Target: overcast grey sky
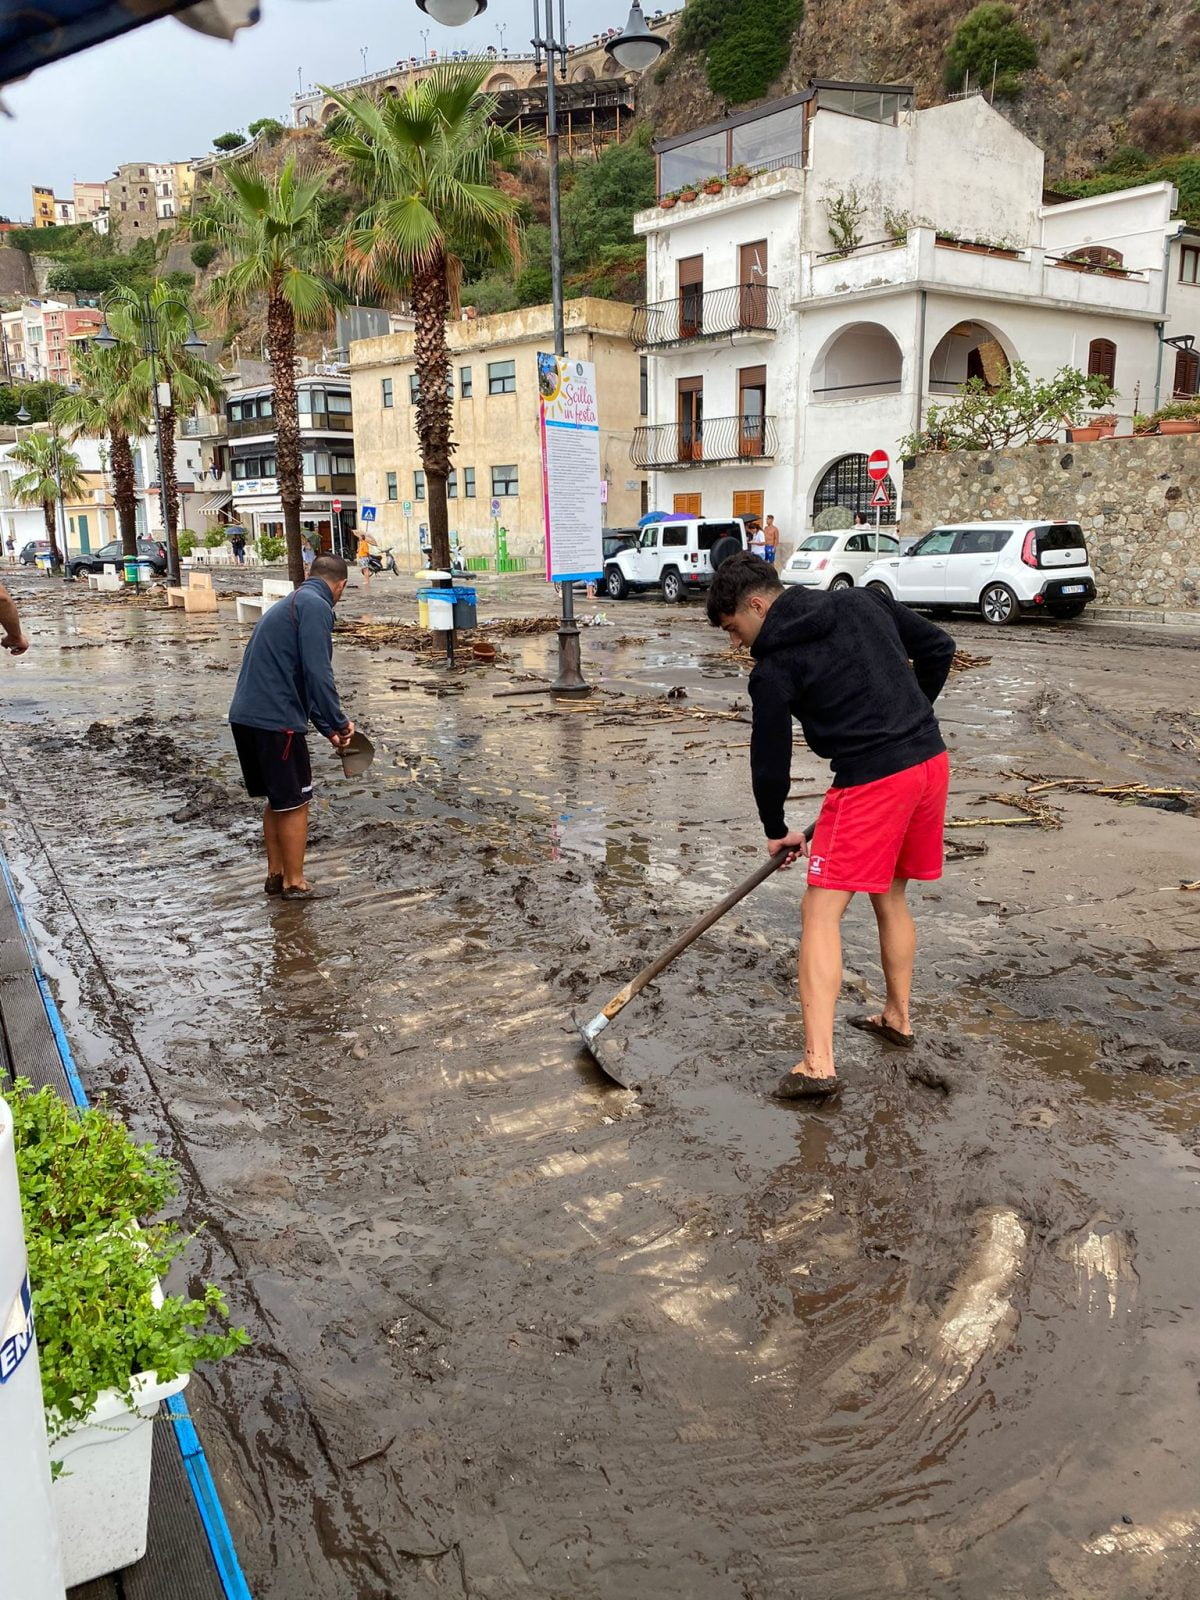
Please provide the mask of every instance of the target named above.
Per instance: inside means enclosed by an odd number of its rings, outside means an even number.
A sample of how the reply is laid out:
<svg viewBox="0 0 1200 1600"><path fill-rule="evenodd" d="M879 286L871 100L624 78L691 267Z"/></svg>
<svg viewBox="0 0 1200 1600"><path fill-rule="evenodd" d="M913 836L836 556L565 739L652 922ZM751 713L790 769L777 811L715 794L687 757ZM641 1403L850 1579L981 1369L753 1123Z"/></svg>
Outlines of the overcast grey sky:
<svg viewBox="0 0 1200 1600"><path fill-rule="evenodd" d="M428 48L482 50L500 43L499 24L505 27L504 43L509 50L525 50L532 31L533 0L492 0L483 16L458 30L438 27L410 0L262 0L263 20L254 28L242 30L231 44L203 37L170 18L48 67L0 92L14 118L0 122L0 214L26 220L31 212L30 187L37 182L69 198L73 181L105 181L121 161L178 160L207 153L214 137L264 115L290 122L290 101L300 84L339 82L363 73L362 47L367 47L366 71L381 70L426 48L419 30L429 28ZM624 26L630 0L567 0L569 42L582 44L599 28Z"/></svg>

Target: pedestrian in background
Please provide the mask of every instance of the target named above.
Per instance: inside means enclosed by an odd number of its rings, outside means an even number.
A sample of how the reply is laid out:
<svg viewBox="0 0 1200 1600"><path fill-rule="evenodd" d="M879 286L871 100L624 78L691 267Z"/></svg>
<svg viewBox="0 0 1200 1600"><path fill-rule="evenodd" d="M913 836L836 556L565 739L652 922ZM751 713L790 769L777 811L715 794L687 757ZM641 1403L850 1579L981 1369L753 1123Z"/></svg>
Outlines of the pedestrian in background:
<svg viewBox="0 0 1200 1600"><path fill-rule="evenodd" d="M9 564L15 566L16 564L15 541L13 534L10 532L7 538L6 542Z"/></svg>
<svg viewBox="0 0 1200 1600"><path fill-rule="evenodd" d="M370 560L371 552L370 543L365 533L360 531L357 543L356 557L363 579L365 587L369 588L371 579L371 571Z"/></svg>
<svg viewBox="0 0 1200 1600"><path fill-rule="evenodd" d="M777 552L780 541L780 532L775 523L773 514L768 514L763 532L765 537L765 560L775 565Z"/></svg>
<svg viewBox="0 0 1200 1600"><path fill-rule="evenodd" d="M246 535L243 529L237 528L231 532L229 541L234 555L235 562L240 565L244 565L245 561Z"/></svg>

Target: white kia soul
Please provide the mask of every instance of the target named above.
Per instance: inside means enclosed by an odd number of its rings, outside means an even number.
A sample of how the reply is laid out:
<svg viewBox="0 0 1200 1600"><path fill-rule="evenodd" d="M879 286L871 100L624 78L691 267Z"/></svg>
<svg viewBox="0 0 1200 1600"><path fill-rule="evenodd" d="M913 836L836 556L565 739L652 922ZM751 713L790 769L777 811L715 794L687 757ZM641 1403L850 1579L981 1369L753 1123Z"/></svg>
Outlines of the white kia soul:
<svg viewBox="0 0 1200 1600"><path fill-rule="evenodd" d="M900 556L877 560L858 580L862 586L888 590L897 600L909 606L977 610L987 623L997 625L1017 622L1023 612L1042 611L1059 618L1077 618L1097 593L1082 529L1077 522L1039 521L985 521L934 528Z"/></svg>

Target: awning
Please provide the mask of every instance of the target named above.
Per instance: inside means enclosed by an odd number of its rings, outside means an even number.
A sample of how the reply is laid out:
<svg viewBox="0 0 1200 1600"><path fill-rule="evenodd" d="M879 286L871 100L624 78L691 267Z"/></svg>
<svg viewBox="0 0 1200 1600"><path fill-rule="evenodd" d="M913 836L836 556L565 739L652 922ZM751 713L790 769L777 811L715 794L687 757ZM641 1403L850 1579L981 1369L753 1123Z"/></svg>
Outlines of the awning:
<svg viewBox="0 0 1200 1600"><path fill-rule="evenodd" d="M209 496L201 501L199 508L200 514L214 515L231 504L232 500L232 495L230 491L223 491Z"/></svg>
<svg viewBox="0 0 1200 1600"><path fill-rule="evenodd" d="M0 5L0 84L15 81L46 65L116 37L165 16L175 15L192 30L229 40L241 28L259 21L259 6L251 0L97 0L42 0L35 6Z"/></svg>

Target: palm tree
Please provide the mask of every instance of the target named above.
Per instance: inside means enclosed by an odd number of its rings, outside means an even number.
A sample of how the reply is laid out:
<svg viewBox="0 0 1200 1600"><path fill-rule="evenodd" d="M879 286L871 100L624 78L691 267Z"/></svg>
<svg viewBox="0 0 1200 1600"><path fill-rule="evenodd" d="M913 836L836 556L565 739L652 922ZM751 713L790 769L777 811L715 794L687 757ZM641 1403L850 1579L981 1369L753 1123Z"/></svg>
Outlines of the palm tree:
<svg viewBox="0 0 1200 1600"><path fill-rule="evenodd" d="M82 474L80 458L66 447L58 432L33 432L10 449L8 459L28 469L11 485L14 498L26 506L42 506L47 538L51 548L52 565L59 565L65 557L58 549L56 507L60 492L63 498L80 499L86 492L87 487Z"/></svg>
<svg viewBox="0 0 1200 1600"><path fill-rule="evenodd" d="M415 349L418 380L417 428L426 480L426 496L434 566L450 567L446 482L451 468L451 369L446 340L446 318L458 312L464 253L485 264L516 263L520 248L519 201L494 186L496 167L511 164L534 148L534 137L496 125L496 97L480 92L491 65L474 61L440 66L399 96L378 101L364 94L332 94L343 113L327 134L332 149L348 163L368 202L349 229L343 244L344 264L355 281L388 295L408 294L415 321Z"/></svg>
<svg viewBox="0 0 1200 1600"><path fill-rule="evenodd" d="M131 558L137 555L136 480L131 438L147 435L150 427L150 399L143 386L136 381L136 355L132 346L122 343L112 350L85 346L76 358L79 392L64 394L54 408L54 420L65 429L72 440L83 435L108 438L113 477L113 489L124 555Z"/></svg>
<svg viewBox="0 0 1200 1600"><path fill-rule="evenodd" d="M162 453L162 481L159 490L171 572L179 574L178 523L179 496L175 454L175 437L178 412L190 415L199 401L216 408L224 402L224 388L219 372L203 358L185 347L193 332L193 322L187 306L165 281L155 280L145 298L154 321L155 357L141 356L145 330L143 304L136 293L118 288L105 303L109 331L133 354L132 383L144 393L148 409L153 410L152 389L154 381L168 386L170 398L159 406Z"/></svg>
<svg viewBox="0 0 1200 1600"><path fill-rule="evenodd" d="M267 308L267 347L273 375L277 475L283 514L289 576L297 586L304 578L300 521L303 486L295 375L296 331L326 327L344 298L329 276L334 257L333 244L322 235L319 201L329 179L326 172L299 175L294 158L289 158L277 176L269 176L251 161L221 168L227 185L208 196L206 211L191 220L191 235L212 240L226 252L232 264L209 285L209 300L224 318L264 296Z"/></svg>

